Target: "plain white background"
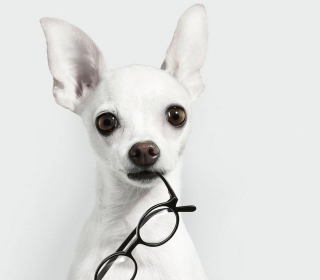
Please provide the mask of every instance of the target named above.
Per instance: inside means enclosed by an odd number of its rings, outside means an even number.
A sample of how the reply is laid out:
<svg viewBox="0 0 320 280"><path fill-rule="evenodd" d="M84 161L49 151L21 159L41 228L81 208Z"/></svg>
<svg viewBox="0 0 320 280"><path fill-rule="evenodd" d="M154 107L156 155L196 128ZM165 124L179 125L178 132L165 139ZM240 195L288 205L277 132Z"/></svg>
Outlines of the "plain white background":
<svg viewBox="0 0 320 280"><path fill-rule="evenodd" d="M251 1L226 0L222 1L198 1L206 5L209 22L209 48L206 63L202 72L207 89L194 106L193 131L187 147L183 172L184 189L182 203L198 205L198 211L184 216L210 280L320 279L320 247L320 175L320 96L320 9L318 1L287 1L283 0ZM1 129L0 258L0 279L44 279L48 280L65 279L80 230L93 205L94 195L94 173L95 163L85 130L78 116L56 105L51 93L52 79L47 64L45 40L38 19L44 16L58 17L77 25L90 35L102 50L110 68L136 63L160 66L180 15L195 1L28 1L2 2L0 22L1 115L0 120Z"/></svg>

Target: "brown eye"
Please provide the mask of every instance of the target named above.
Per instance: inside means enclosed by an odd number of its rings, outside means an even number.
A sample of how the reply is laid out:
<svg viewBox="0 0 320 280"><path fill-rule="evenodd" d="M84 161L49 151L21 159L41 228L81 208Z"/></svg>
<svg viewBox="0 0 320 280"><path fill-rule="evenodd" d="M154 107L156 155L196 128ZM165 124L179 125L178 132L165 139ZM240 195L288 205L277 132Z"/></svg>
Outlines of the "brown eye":
<svg viewBox="0 0 320 280"><path fill-rule="evenodd" d="M181 126L185 123L186 119L186 114L183 108L177 106L173 106L169 108L166 113L168 122L174 126Z"/></svg>
<svg viewBox="0 0 320 280"><path fill-rule="evenodd" d="M118 122L116 118L113 114L109 113L105 113L97 117L96 122L96 126L100 133L104 134L105 135L111 134L114 129L118 126Z"/></svg>

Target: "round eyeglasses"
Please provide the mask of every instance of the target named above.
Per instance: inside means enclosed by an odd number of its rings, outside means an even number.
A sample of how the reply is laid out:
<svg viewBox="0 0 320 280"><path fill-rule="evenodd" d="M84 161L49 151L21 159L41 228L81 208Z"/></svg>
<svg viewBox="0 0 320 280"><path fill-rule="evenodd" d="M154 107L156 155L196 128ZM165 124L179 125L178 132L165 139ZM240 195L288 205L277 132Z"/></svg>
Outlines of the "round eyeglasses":
<svg viewBox="0 0 320 280"><path fill-rule="evenodd" d="M94 276L94 280L107 280L112 279L127 280L131 280L135 279L138 270L138 266L132 255L132 252L137 245L142 244L146 246L153 247L161 246L172 238L179 226L179 212L193 212L197 209L194 205L182 206L176 206L178 199L170 185L160 173L156 172L156 173L162 180L166 186L170 196L169 200L165 202L157 204L147 210L141 218L137 226L125 240L114 254L108 256L101 262L97 268Z"/></svg>

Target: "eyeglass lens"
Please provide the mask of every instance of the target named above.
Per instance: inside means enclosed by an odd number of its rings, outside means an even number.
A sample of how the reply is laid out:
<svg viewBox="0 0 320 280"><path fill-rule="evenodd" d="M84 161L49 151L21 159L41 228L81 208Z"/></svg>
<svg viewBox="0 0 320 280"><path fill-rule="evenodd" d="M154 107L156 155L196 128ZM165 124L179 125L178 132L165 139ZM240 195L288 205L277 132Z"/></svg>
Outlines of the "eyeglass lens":
<svg viewBox="0 0 320 280"><path fill-rule="evenodd" d="M115 257L113 257L104 264L99 271L99 275L102 270L106 271L107 272L101 280L112 280L116 279L123 280L129 280L133 277L135 270L135 265L132 259L126 256L122 255Z"/></svg>
<svg viewBox="0 0 320 280"><path fill-rule="evenodd" d="M154 244L162 242L170 236L173 232L177 223L177 218L175 212L171 208L167 207L159 207L150 212L145 218L141 225L143 225L139 229L141 239L145 242Z"/></svg>

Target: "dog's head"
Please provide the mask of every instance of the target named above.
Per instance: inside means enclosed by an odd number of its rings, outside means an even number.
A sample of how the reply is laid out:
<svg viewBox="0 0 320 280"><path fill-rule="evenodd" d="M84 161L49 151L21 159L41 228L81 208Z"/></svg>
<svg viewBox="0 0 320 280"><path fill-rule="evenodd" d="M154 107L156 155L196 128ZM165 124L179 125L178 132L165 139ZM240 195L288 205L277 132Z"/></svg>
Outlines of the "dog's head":
<svg viewBox="0 0 320 280"><path fill-rule="evenodd" d="M154 179L153 171L158 171L164 174L174 169L184 149L190 129L191 104L204 89L199 72L204 62L207 45L207 29L206 14L203 5L195 5L187 10L180 19L165 59L160 69L147 66L134 65L111 70L106 69L104 58L95 43L82 31L78 28L61 20L50 18L43 18L41 22L47 41L49 67L54 79L53 93L57 103L80 115L89 134L90 140L100 162L108 169L119 174L122 179L141 186L141 182L146 184Z"/></svg>

